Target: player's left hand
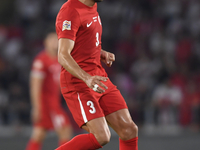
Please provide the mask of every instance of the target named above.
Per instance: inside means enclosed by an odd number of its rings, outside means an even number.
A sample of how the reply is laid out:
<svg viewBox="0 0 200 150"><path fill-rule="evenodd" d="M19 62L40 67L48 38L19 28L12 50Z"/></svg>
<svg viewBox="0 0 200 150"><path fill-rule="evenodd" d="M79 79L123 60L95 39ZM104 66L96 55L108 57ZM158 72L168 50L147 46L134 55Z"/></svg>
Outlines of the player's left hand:
<svg viewBox="0 0 200 150"><path fill-rule="evenodd" d="M114 60L115 62L115 55L112 53L102 50L101 51L101 61L103 61L108 67L112 67L111 66L113 62Z"/></svg>

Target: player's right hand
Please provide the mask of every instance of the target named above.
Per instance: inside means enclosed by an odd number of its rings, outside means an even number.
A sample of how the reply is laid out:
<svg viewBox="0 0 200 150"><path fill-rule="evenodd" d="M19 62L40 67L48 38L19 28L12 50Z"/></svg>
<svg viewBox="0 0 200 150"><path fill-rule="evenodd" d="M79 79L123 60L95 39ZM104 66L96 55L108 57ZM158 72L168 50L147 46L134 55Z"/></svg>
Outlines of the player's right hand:
<svg viewBox="0 0 200 150"><path fill-rule="evenodd" d="M41 118L40 114L41 114L39 109L35 108L33 108L31 112L32 122L34 123L38 123L39 122Z"/></svg>
<svg viewBox="0 0 200 150"><path fill-rule="evenodd" d="M108 77L96 76L90 76L85 82L89 88L93 89L96 83L98 85L97 90L94 92L101 93L105 92L106 88L107 89L109 88L100 81L102 81L106 82L108 79Z"/></svg>

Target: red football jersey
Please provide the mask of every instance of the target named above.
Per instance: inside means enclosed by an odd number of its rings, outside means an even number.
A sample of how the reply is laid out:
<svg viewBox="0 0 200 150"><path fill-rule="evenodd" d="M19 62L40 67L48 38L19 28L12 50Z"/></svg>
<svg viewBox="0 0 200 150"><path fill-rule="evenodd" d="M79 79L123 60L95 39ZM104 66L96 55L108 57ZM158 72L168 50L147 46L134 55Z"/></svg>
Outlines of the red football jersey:
<svg viewBox="0 0 200 150"><path fill-rule="evenodd" d="M42 102L44 105L59 106L60 106L60 90L59 79L61 67L57 60L57 57L53 58L51 58L45 51L41 51L36 57L33 62L31 73L31 77L32 76L40 78L43 78L42 90L41 95Z"/></svg>
<svg viewBox="0 0 200 150"><path fill-rule="evenodd" d="M90 7L82 3L78 0L70 0L64 4L63 5L60 10L57 16L56 23L56 30L58 37L58 39L63 38L67 38L72 40L75 41L75 44L71 54L74 59L78 64L81 68L91 75L94 75L107 76L107 75L104 69L101 64L100 60L101 46L101 42L102 28L101 21L99 15L97 11L97 4L96 4L92 7ZM68 81L75 82L83 82L73 76L69 73L63 68L62 69L62 73Z"/></svg>

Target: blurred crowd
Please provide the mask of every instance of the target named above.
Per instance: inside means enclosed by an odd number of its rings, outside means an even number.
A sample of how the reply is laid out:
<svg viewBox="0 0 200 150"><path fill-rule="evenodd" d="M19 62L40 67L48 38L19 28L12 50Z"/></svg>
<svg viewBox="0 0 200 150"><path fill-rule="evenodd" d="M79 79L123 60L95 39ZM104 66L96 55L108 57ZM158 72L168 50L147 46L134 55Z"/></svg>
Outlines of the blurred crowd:
<svg viewBox="0 0 200 150"><path fill-rule="evenodd" d="M104 0L99 6L98 10L102 21L103 27L102 48L116 54L116 61L110 69L105 67L112 81L118 86L128 105L134 121L140 126L150 124L155 125L176 125L182 127L190 127L192 130L199 131L200 127L200 26L200 0ZM56 15L65 0L9 0L1 2L0 8L0 124L5 125L20 124L18 125L30 124L30 112L31 108L29 94L29 74L33 58L37 53L43 49L43 38L44 30L50 26L54 26Z"/></svg>

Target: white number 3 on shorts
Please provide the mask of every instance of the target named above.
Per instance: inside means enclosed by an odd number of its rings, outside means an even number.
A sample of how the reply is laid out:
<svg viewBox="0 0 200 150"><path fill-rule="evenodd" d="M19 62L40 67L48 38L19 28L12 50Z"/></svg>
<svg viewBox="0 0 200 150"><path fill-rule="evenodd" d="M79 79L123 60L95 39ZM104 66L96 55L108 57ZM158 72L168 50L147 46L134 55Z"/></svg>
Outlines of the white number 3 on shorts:
<svg viewBox="0 0 200 150"><path fill-rule="evenodd" d="M94 103L91 101L87 101L87 106L90 106L91 109L88 111L92 114L96 113L96 108L95 110Z"/></svg>

